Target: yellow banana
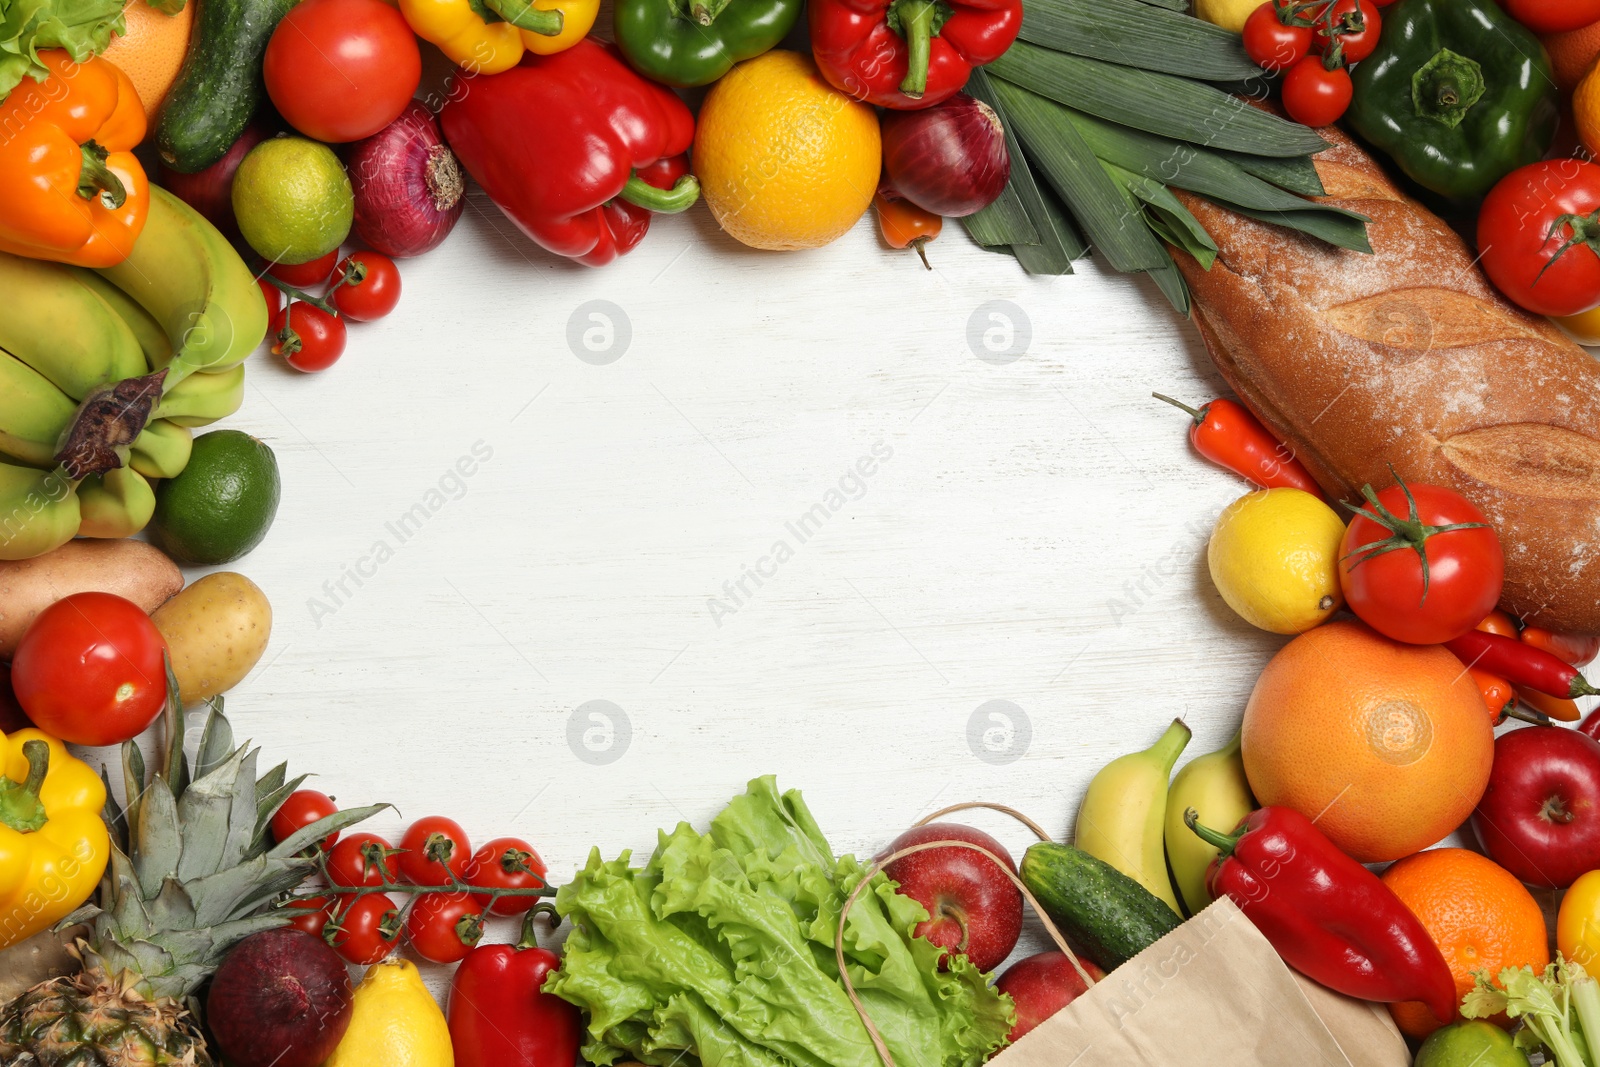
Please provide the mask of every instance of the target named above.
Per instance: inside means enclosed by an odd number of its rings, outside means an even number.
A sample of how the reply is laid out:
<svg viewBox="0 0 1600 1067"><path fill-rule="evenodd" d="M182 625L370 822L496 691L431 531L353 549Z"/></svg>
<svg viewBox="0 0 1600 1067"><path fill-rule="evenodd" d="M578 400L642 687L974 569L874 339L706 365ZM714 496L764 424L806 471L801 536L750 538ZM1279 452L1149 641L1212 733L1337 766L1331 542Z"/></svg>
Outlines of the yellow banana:
<svg viewBox="0 0 1600 1067"><path fill-rule="evenodd" d="M227 370L192 374L166 391L152 414L152 418L164 418L184 427L203 426L235 413L243 402L245 366L240 364Z"/></svg>
<svg viewBox="0 0 1600 1067"><path fill-rule="evenodd" d="M130 328L144 354L148 369L156 370L168 364L172 356L172 344L161 325L139 304L115 285L92 270L84 268L72 268L72 273L85 285L92 289Z"/></svg>
<svg viewBox="0 0 1600 1067"><path fill-rule="evenodd" d="M43 376L0 348L0 453L28 465L46 468L53 467L60 437L73 418L77 405Z"/></svg>
<svg viewBox="0 0 1600 1067"><path fill-rule="evenodd" d="M186 468L192 451L193 437L189 429L166 420L151 420L131 445L128 463L131 468L149 479L174 478Z"/></svg>
<svg viewBox="0 0 1600 1067"><path fill-rule="evenodd" d="M99 296L62 265L0 253L0 294L6 305L0 316L0 348L4 348L74 400L81 400L96 387L146 373L145 356L130 328Z"/></svg>
<svg viewBox="0 0 1600 1067"><path fill-rule="evenodd" d="M131 536L143 529L152 517L156 503L153 489L141 474L128 468L119 468L83 479L77 488L80 516L78 536L115 539Z"/></svg>
<svg viewBox="0 0 1600 1067"><path fill-rule="evenodd" d="M55 549L72 538L80 525L79 502L71 481L60 471L0 464L0 560L27 559Z"/></svg>
<svg viewBox="0 0 1600 1067"><path fill-rule="evenodd" d="M1241 735L1236 732L1231 741L1221 749L1195 758L1183 767L1173 780L1168 795L1165 819L1166 848L1174 882L1190 914L1196 913L1212 902L1205 883L1207 869L1219 850L1202 840L1184 824L1184 811L1189 808L1196 810L1202 824L1229 833L1256 806L1248 784L1241 755Z"/></svg>
<svg viewBox="0 0 1600 1067"><path fill-rule="evenodd" d="M194 372L223 370L239 364L263 339L267 325L267 306L252 273L220 233L194 210L164 189L153 187L147 222L128 259L97 272L133 298L161 325L174 351L169 367L168 389Z"/></svg>
<svg viewBox="0 0 1600 1067"><path fill-rule="evenodd" d="M1166 866L1163 837L1169 782L1173 767L1190 738L1190 729L1180 720L1175 720L1152 748L1116 758L1095 776L1078 811L1074 845L1132 878L1181 914Z"/></svg>

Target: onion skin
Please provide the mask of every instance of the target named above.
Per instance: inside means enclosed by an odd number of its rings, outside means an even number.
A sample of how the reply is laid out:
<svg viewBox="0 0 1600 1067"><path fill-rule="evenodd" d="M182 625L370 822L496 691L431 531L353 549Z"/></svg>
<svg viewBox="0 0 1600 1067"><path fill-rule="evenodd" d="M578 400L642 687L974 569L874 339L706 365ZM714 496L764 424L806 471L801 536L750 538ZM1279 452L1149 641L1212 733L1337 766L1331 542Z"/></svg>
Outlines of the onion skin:
<svg viewBox="0 0 1600 1067"><path fill-rule="evenodd" d="M374 135L352 145L345 160L355 197L353 233L372 249L394 258L412 257L427 252L441 243L457 223L465 207L465 177L454 155L446 145L434 114L420 102L412 101L395 121Z"/></svg>
<svg viewBox="0 0 1600 1067"><path fill-rule="evenodd" d="M159 168L159 183L199 213L230 238L238 235L232 204L231 194L234 176L241 162L251 149L269 136L269 130L258 122L251 122L222 157L209 166L195 173L180 173L162 164Z"/></svg>
<svg viewBox="0 0 1600 1067"><path fill-rule="evenodd" d="M206 1005L206 1020L230 1067L316 1067L329 1057L344 1035L353 1012L353 992L344 961L323 941L292 927L284 927L251 935L238 943L224 959L213 978Z"/></svg>
<svg viewBox="0 0 1600 1067"><path fill-rule="evenodd" d="M947 218L971 215L999 198L1008 182L1011 164L1003 129L996 113L987 105L961 92L933 107L914 111L887 111L881 120L885 169L890 183L900 196L923 209Z"/></svg>

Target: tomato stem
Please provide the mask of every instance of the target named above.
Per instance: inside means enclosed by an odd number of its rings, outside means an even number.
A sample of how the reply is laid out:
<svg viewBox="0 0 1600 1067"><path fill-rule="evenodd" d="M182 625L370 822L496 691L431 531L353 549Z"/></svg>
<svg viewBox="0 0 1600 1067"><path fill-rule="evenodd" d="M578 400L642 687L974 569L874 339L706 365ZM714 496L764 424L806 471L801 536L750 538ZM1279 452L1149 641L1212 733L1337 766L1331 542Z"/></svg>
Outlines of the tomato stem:
<svg viewBox="0 0 1600 1067"><path fill-rule="evenodd" d="M1403 519L1390 512L1380 501L1370 484L1363 487L1362 495L1373 510L1341 501L1344 507L1391 532L1390 537L1355 548L1341 559L1356 558L1352 568L1389 552L1408 549L1418 553L1423 581L1422 603L1426 601L1430 583L1430 567L1427 552L1427 540L1435 535L1461 530L1487 527L1486 523L1461 523L1433 526L1421 522L1417 503L1409 487L1390 466L1391 471L1408 502L1408 516Z"/></svg>
<svg viewBox="0 0 1600 1067"><path fill-rule="evenodd" d="M339 311L325 300L313 296L281 280L269 273L262 276L273 285L291 298L291 302L296 301L302 302L317 308L332 316L339 317ZM343 276L337 284L346 284Z"/></svg>

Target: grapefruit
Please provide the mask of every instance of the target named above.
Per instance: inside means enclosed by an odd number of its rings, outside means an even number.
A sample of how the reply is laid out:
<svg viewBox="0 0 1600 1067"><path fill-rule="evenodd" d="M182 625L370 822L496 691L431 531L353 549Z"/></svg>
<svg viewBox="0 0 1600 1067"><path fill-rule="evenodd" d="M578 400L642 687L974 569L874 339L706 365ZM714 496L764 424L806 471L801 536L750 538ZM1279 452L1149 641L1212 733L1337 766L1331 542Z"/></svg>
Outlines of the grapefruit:
<svg viewBox="0 0 1600 1067"><path fill-rule="evenodd" d="M169 16L153 8L143 0L131 0L123 6L127 32L115 37L103 55L126 73L134 84L152 127L160 108L177 77L188 47L197 0L189 0L178 14Z"/></svg>

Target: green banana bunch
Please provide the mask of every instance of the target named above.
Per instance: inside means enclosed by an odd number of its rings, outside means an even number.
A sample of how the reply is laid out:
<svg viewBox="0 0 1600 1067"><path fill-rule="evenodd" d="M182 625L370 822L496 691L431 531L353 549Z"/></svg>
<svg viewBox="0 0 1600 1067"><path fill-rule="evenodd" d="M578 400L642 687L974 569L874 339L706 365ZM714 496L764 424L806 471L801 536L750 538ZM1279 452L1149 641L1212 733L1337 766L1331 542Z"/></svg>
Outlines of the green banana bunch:
<svg viewBox="0 0 1600 1067"><path fill-rule="evenodd" d="M1163 839L1169 784L1173 768L1192 735L1182 720L1175 720L1151 749L1118 757L1094 777L1077 815L1074 845L1134 879L1177 912L1181 913L1167 870Z"/></svg>
<svg viewBox="0 0 1600 1067"><path fill-rule="evenodd" d="M1190 831L1184 820L1185 809L1194 808L1204 825L1230 831L1256 807L1246 776L1241 754L1241 734L1236 732L1231 741L1221 749L1195 758L1183 767L1173 780L1168 793L1165 817L1165 836L1167 855L1174 881L1184 903L1192 915L1212 903L1212 897L1206 887L1206 873L1219 850Z"/></svg>

